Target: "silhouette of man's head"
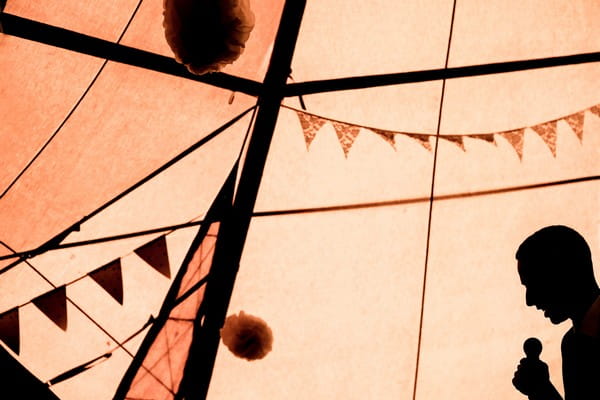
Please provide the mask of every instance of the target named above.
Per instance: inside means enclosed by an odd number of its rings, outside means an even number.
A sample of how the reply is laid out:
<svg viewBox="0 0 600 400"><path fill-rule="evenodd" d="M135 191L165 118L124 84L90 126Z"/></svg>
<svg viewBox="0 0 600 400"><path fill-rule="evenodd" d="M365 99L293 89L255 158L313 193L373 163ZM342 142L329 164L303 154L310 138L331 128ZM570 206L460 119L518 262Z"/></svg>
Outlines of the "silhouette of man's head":
<svg viewBox="0 0 600 400"><path fill-rule="evenodd" d="M529 236L520 246L516 254L521 282L526 288L526 302L528 306L533 306L544 311L544 315L555 324L561 323L569 318L576 320L580 318L598 293L598 287L595 280L590 249L584 238L574 230L568 227L555 225L544 228Z"/></svg>

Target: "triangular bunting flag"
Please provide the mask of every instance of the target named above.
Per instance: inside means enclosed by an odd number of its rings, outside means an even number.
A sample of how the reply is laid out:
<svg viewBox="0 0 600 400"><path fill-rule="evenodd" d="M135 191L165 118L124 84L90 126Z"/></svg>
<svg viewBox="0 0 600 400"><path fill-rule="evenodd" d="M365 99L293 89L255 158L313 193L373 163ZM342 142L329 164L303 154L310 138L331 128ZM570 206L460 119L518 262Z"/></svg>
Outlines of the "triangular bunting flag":
<svg viewBox="0 0 600 400"><path fill-rule="evenodd" d="M583 137L584 117L584 112L580 112L573 114L566 117L564 119L569 125L580 141L581 142Z"/></svg>
<svg viewBox="0 0 600 400"><path fill-rule="evenodd" d="M433 151L431 145L429 141L429 135L422 134L404 133L404 135L409 137L419 142L423 147L429 151Z"/></svg>
<svg viewBox="0 0 600 400"><path fill-rule="evenodd" d="M14 308L1 314L0 315L0 340L6 344L14 353L19 354L20 348L20 341L19 318L18 308Z"/></svg>
<svg viewBox="0 0 600 400"><path fill-rule="evenodd" d="M391 131L389 131L373 128L369 128L369 130L370 130L379 136L387 142L395 149L395 141L394 139L395 133Z"/></svg>
<svg viewBox="0 0 600 400"><path fill-rule="evenodd" d="M591 112L600 118L600 104L594 106L589 109Z"/></svg>
<svg viewBox="0 0 600 400"><path fill-rule="evenodd" d="M165 236L163 235L135 250L135 253L155 269L167 278L170 278L170 268L167 248Z"/></svg>
<svg viewBox="0 0 600 400"><path fill-rule="evenodd" d="M61 286L47 293L32 300L33 304L58 326L63 330L66 330L67 326L67 315L66 294L66 290L65 286Z"/></svg>
<svg viewBox="0 0 600 400"><path fill-rule="evenodd" d="M482 140L492 144L496 145L495 137L493 133L489 133L491 134L471 134L466 136L470 138Z"/></svg>
<svg viewBox="0 0 600 400"><path fill-rule="evenodd" d="M346 158L351 147L359 133L360 129L359 127L335 121L332 122L332 123L339 141L345 154Z"/></svg>
<svg viewBox="0 0 600 400"><path fill-rule="evenodd" d="M123 305L123 285L121 265L120 259L117 259L106 265L87 274L106 291L120 304Z"/></svg>
<svg viewBox="0 0 600 400"><path fill-rule="evenodd" d="M298 117L303 130L305 140L306 144L308 150L311 143L315 137L320 128L326 123L326 120L317 116L299 111L295 111Z"/></svg>
<svg viewBox="0 0 600 400"><path fill-rule="evenodd" d="M507 140L515 150L520 160L522 159L523 151L524 128L520 129L514 130L511 131L501 132L499 134Z"/></svg>
<svg viewBox="0 0 600 400"><path fill-rule="evenodd" d="M459 135L440 135L440 138L444 139L451 142L455 144L459 147L464 151L466 151L464 145L463 141L463 137Z"/></svg>
<svg viewBox="0 0 600 400"><path fill-rule="evenodd" d="M533 126L532 128L545 142L552 153L555 158L556 156L556 141L557 135L556 128L557 124L556 120Z"/></svg>

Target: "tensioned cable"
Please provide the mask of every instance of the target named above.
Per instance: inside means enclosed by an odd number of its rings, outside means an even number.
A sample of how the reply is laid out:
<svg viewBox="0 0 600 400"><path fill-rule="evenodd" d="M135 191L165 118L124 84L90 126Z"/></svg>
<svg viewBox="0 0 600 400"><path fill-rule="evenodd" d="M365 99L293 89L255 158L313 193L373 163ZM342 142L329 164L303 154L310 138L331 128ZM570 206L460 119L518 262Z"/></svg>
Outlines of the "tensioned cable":
<svg viewBox="0 0 600 400"><path fill-rule="evenodd" d="M304 208L261 211L255 211L252 217L267 217L342 211L359 209L388 207L429 202L431 197L420 197L373 202ZM584 177L541 183L475 191L434 196L433 201L439 201L466 198L514 192L526 190L546 188L564 185L600 180L600 175L593 175ZM57 250L90 245L119 240L182 229L201 225L204 221L200 220L140 231L74 242L62 243L48 250ZM31 254L32 250L0 256L0 260L22 257Z"/></svg>
<svg viewBox="0 0 600 400"><path fill-rule="evenodd" d="M124 344L120 342L112 335L98 322L86 312L76 303L72 300L65 294L65 299L87 318L94 325L109 338L120 348L133 358L134 356L129 350L125 348ZM24 261L28 266L45 281L51 286L56 290L59 286L54 285L51 281L28 261ZM162 385L168 390L171 391L163 382L150 371L145 368L147 372L151 375ZM11 251L15 251L9 245L4 242L1 243Z"/></svg>
<svg viewBox="0 0 600 400"><path fill-rule="evenodd" d="M444 100L445 92L446 79L442 79L442 84L435 141L433 156L433 160L431 186L429 202L429 206L425 255L421 302L416 359L412 400L416 400L420 360L425 302L430 243L433 208L435 192L435 182L437 162L438 146L439 142ZM445 61L445 68L448 68L456 7L456 0L454 0L453 4L447 50Z"/></svg>
<svg viewBox="0 0 600 400"><path fill-rule="evenodd" d="M201 225L204 221L190 221L190 222L168 226L151 229L104 237L80 241L64 243L59 244L55 247L46 250L66 249L64 248L79 247L113 241L121 240L158 233L173 231L195 226ZM29 251L19 252L10 255L0 256L0 260L19 257L28 255L35 251L35 249ZM1 269L0 273L3 272Z"/></svg>
<svg viewBox="0 0 600 400"><path fill-rule="evenodd" d="M95 366L111 357L114 352L120 347L117 346L99 356L80 365L72 368L62 373L47 381L46 384L50 386L71 378ZM154 317L151 315L147 322L140 328L123 341L122 344L126 344L143 332L146 328L154 323Z"/></svg>
<svg viewBox="0 0 600 400"><path fill-rule="evenodd" d="M267 211L262 211L254 212L253 217L283 216L288 215L343 211L348 210L385 207L411 204L427 202L431 202L432 198L429 196L394 200L330 206L294 209ZM549 187L600 180L600 175L594 175L585 177L542 183L509 187L496 189L492 189L470 192L432 196L434 201L449 200L490 195L520 191L525 190L545 188Z"/></svg>
<svg viewBox="0 0 600 400"><path fill-rule="evenodd" d="M113 241L121 240L158 233L179 230L185 228L201 225L204 221L190 221L190 222L168 226L122 234L109 236L98 238L80 241L64 243L60 243L54 247L46 249L47 251L51 250L64 249L74 247L79 247ZM31 249L33 250L18 252L12 254L0 256L0 260L20 257L24 257L28 258L32 253L35 253L36 249ZM0 269L0 274L4 272L4 269Z"/></svg>
<svg viewBox="0 0 600 400"><path fill-rule="evenodd" d="M254 124L258 107L258 103L257 101L253 110L250 121L247 128L238 156L235 163L239 163L241 159L245 149L247 141L250 135L252 127Z"/></svg>
<svg viewBox="0 0 600 400"><path fill-rule="evenodd" d="M68 243L60 243L44 250L51 250L95 244L110 241L126 239L141 236L168 231L172 231L194 226L200 225L203 221L190 221L190 222L152 229L117 235L107 237ZM256 115L257 105L246 111L253 110L253 112L235 163L239 163L240 160L243 154L244 148L250 133ZM0 256L0 260L21 257L29 258L34 254L36 254L36 248L31 250L22 252L18 252L8 255ZM8 266L0 269L0 275L14 266L12 264Z"/></svg>
<svg viewBox="0 0 600 400"><path fill-rule="evenodd" d="M168 231L172 231L184 228L200 225L204 221L190 221L190 222L158 228L129 233L100 238L68 243L58 243L51 247L44 249L44 251L76 247L130 238ZM238 156L235 163L239 163L244 151L244 148L248 138L256 116L257 104L254 106L243 113L244 116L248 111L253 110L252 116L247 128ZM22 258L29 258L35 255L39 252L39 248L22 252L13 252L13 254L0 256L0 260L8 259L17 257ZM17 265L21 260L15 262L1 269L0 270L0 275ZM97 213L98 211L89 215L88 218Z"/></svg>
<svg viewBox="0 0 600 400"><path fill-rule="evenodd" d="M205 283L209 276L207 275L185 292L185 293L178 297L177 301L174 303L173 308L182 302ZM67 287L72 285L88 277L90 273L85 273L87 274L81 276L61 285L62 286ZM39 272L28 262L26 262L29 266L45 280L51 285L55 288L58 287L53 284L44 276ZM21 308L34 302L34 298L30 300L15 306L12 306L11 309L17 308ZM11 247L3 241L0 240L0 244L4 246L11 251L15 252ZM133 251L129 253L118 257L119 260L130 255L134 253ZM203 263L208 256L209 255L204 255L204 257L200 260L200 264ZM214 249L214 243L213 246L208 249L208 254ZM195 222L194 225L200 225L202 221L198 222ZM212 236L207 234L206 236Z"/></svg>
<svg viewBox="0 0 600 400"><path fill-rule="evenodd" d="M5 196L21 177L26 172L58 134L59 132L74 113L85 98L97 80L107 64L109 60L105 59L103 63L82 94L53 133L36 153L33 157L3 191L0 195L0 199ZM139 0L132 14L121 33L116 42L117 44L121 41L137 13L143 1L144 0Z"/></svg>
<svg viewBox="0 0 600 400"><path fill-rule="evenodd" d="M252 106L242 112L209 134L204 137L194 144L142 179L91 213L82 219L79 223L80 224L88 220L136 189L166 170L193 152L207 143L221 133L233 125L248 113L256 108L256 106Z"/></svg>
<svg viewBox="0 0 600 400"><path fill-rule="evenodd" d="M13 268L25 259L42 253L47 249L54 248L64 240L71 232L79 230L79 226L130 193L149 181L202 146L233 125L256 107L256 105L247 109L212 132L161 166L133 185L99 207L62 232L49 240L31 252L1 269L0 274L1 274Z"/></svg>

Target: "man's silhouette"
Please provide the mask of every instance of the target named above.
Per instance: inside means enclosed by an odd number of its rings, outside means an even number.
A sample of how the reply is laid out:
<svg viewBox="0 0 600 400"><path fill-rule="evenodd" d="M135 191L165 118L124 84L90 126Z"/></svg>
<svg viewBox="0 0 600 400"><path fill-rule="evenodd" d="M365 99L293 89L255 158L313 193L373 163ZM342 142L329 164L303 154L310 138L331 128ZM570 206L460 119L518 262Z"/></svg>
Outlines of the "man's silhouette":
<svg viewBox="0 0 600 400"><path fill-rule="evenodd" d="M554 324L560 324L568 319L572 320L572 326L563 337L561 348L563 377L565 400L600 399L600 290L595 280L590 249L582 236L572 229L564 226L550 226L540 230L529 237L522 243L516 254L521 282L526 288L526 302L528 306L535 306ZM547 365L539 360L526 358L521 360L513 380L514 386L531 399L540 400L557 400L562 398L550 381Z"/></svg>

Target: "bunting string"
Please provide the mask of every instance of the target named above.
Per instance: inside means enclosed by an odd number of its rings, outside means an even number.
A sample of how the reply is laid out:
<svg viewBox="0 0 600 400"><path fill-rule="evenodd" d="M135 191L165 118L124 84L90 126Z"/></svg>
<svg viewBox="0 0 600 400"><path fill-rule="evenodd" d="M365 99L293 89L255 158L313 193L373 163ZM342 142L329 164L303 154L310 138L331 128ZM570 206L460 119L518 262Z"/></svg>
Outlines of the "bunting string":
<svg viewBox="0 0 600 400"><path fill-rule="evenodd" d="M46 251L64 249L74 247L78 247L125 239L128 239L141 236L146 236L153 234L167 232L167 235L174 231L203 224L203 220L193 220L190 222L152 229L133 232L122 234L103 237L92 239L62 243L60 243L52 247L47 248ZM35 253L35 248L27 251L16 252L0 256L0 260L17 258L29 255ZM0 276L4 271L0 270Z"/></svg>
<svg viewBox="0 0 600 400"><path fill-rule="evenodd" d="M62 330L67 330L67 300L87 316L85 312L68 298L66 292L67 287L87 277L92 279L120 304L123 305L123 284L121 266L121 259L130 255L135 254L162 275L170 280L170 269L166 239L166 233L137 248L130 253L117 259L70 282L54 289L35 298L0 314L0 340L16 354L20 354L20 335L19 308L32 303ZM88 316L88 318L114 341L117 346L96 358L73 368L59 375L46 383L50 385L66 380L95 366L109 358L116 349L123 348L128 355L133 356L123 345L143 331L148 326L155 321L152 315L146 324L127 339L121 343L114 338L95 321ZM208 276L198 282L183 295L186 297L206 283ZM152 374L147 368L143 367L146 372ZM206 236L217 236L210 233ZM208 257L208 253L203 258Z"/></svg>
<svg viewBox="0 0 600 400"><path fill-rule="evenodd" d="M80 312L94 325L116 344L121 349L132 358L133 356L130 351L94 319L87 313L75 302L66 296L66 285L57 287L27 261L24 261L28 266L50 284L54 289L49 292L37 297L29 302L36 305L40 311L41 311L58 326L65 331L67 326L66 303L68 302ZM0 331L0 339L12 350L18 355L20 351L20 328L18 324L10 324L11 321L18 321L19 306L6 312L0 314L0 326L7 331ZM4 242L3 245L12 251Z"/></svg>
<svg viewBox="0 0 600 400"><path fill-rule="evenodd" d="M600 118L600 103L578 112L553 120L534 125L506 131L483 133L439 135L441 139L454 144L466 152L465 138L481 140L497 146L496 138L501 137L508 142L515 151L519 159L522 160L525 130L529 129L538 135L544 142L553 156L556 157L557 151L557 128L558 122L562 121L567 124L579 140L583 142L583 137L585 113L588 112ZM308 151L319 130L327 124L332 125L344 154L347 157L360 132L365 131L375 134L396 149L395 137L399 135L411 138L420 144L431 153L430 138L437 135L432 133L419 133L391 130L386 130L374 127L356 124L325 117L282 104L282 107L294 111L298 117L304 136L307 149Z"/></svg>
<svg viewBox="0 0 600 400"><path fill-rule="evenodd" d="M133 252L118 258L99 268L85 274L77 278L35 298L21 304L8 311L0 314L0 327L4 315L23 307L32 303L42 310L51 310L50 313L57 313L57 308L63 308L61 298L65 297L65 288L70 286L88 277L90 277L118 302L122 305L123 297L123 293L121 264L121 260L131 254L141 250L148 260L140 256L145 261L153 268L162 274L168 277L165 267L168 263L168 254L163 252L162 241L164 241L165 235L162 236L140 247ZM148 246L154 243L159 243L156 247ZM2 335L0 331L0 340L2 339ZM154 265L149 263L149 259Z"/></svg>
<svg viewBox="0 0 600 400"><path fill-rule="evenodd" d="M119 304L123 305L123 281L121 260L133 254L137 255L148 265L169 280L171 275L166 237L175 230L153 239L147 243L140 246L131 252L116 259L71 281L49 291L11 309L0 313L0 338L14 353L19 354L20 346L19 309L30 304L34 305L55 324L63 330L67 331L67 301L73 302L67 297L66 289L81 280L89 277L110 295Z"/></svg>

